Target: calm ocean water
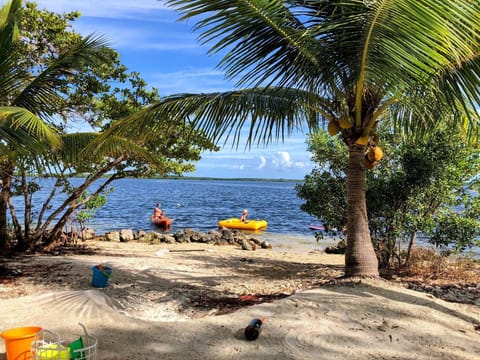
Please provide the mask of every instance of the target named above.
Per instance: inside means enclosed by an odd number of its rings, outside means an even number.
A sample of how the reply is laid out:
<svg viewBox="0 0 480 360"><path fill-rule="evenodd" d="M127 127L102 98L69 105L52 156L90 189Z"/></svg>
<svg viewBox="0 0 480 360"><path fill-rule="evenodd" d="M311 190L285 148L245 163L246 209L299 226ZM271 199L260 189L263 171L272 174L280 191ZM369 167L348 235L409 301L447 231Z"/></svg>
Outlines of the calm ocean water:
<svg viewBox="0 0 480 360"><path fill-rule="evenodd" d="M249 209L249 219L266 219L269 228L256 235L284 248L321 249L336 242L332 238L319 244L315 241L314 232L308 228L309 225L320 224L318 220L301 211L300 207L302 200L297 197L294 189L296 182L215 180L127 179L121 179L113 183L115 191L108 195L108 202L87 222L87 227L94 229L98 235L112 230L127 229L150 231L154 229L149 220L155 206L159 202L169 218L174 219L170 232L180 229L189 228L203 232L218 229L218 220L233 217L240 217L243 209ZM53 180L42 180L41 184L45 188L34 194L33 204L39 207L47 195ZM80 183L81 179L73 179L74 183Z"/></svg>
<svg viewBox="0 0 480 360"><path fill-rule="evenodd" d="M249 209L249 219L265 219L268 223L267 229L256 235L269 241L278 247L301 251L324 248L335 243L337 239L326 239L317 243L313 231L309 229L309 225L319 225L320 221L299 210L303 201L296 196L294 182L228 180L193 180L149 179L121 179L113 183L115 191L108 195L108 202L87 222L87 227L94 229L97 234L102 234L108 231L126 229L150 231L154 229L149 220L156 203L160 202L168 217L174 219L170 231L187 228L205 232L216 229L219 220L232 217L240 217L243 209ZM48 178L40 183L43 187L42 191L34 194L33 203L37 212L48 193L53 180ZM480 249L476 248L472 254L476 257L480 256ZM73 179L74 183L80 183L81 179Z"/></svg>
<svg viewBox="0 0 480 360"><path fill-rule="evenodd" d="M160 202L163 209L169 217L174 219L171 231L188 227L205 232L216 228L219 220L231 217L240 217L243 209L249 209L249 219L266 219L268 223L268 231L273 233L312 234L307 226L318 221L299 210L301 200L296 197L294 189L295 183L291 182L236 181L222 180L174 180L152 179L122 179L115 184L115 192L109 195L108 204L98 212L96 217L88 225L101 232L113 229L128 228L148 230L153 229L148 219L152 213L156 203Z"/></svg>

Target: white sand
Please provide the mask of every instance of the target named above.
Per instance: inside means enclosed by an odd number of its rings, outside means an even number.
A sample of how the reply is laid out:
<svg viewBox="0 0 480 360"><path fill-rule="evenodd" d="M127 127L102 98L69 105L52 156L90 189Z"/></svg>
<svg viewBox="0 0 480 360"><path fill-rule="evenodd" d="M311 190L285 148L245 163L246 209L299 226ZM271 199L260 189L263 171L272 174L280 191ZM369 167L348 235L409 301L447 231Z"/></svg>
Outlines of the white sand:
<svg viewBox="0 0 480 360"><path fill-rule="evenodd" d="M59 281L53 285L40 281L0 286L0 331L14 327L36 325L56 332L68 339L82 332L78 322L85 324L90 333L98 338L97 359L303 359L480 359L480 332L474 328L480 323L480 306L449 303L426 294L406 289L381 280L372 280L351 284L326 285L305 291L298 291L295 295L269 303L257 304L223 315L209 315L215 311L192 313L181 304L188 298L206 291L218 291L233 296L238 289L238 294L259 293L259 283L272 291L287 289L289 283L298 289L299 279L294 276L298 268L307 267L315 274L323 262L334 268L342 258L315 254L284 254L266 251L246 252L225 248L196 246L199 251L171 252L166 250L192 249L192 247L144 247L139 245L105 244L109 247L97 256L77 255L66 257L32 258L31 262L40 261L67 266L69 274L55 273L56 266L49 270L48 276ZM90 286L88 268L101 261L108 262L115 270L107 289L95 289ZM265 327L256 341L245 341L242 331L252 318L267 316ZM0 340L0 359L5 359L5 348ZM275 269L290 279L277 279ZM67 285L76 277L78 284L71 288ZM10 297L15 290L26 296ZM333 270L327 267L322 274Z"/></svg>

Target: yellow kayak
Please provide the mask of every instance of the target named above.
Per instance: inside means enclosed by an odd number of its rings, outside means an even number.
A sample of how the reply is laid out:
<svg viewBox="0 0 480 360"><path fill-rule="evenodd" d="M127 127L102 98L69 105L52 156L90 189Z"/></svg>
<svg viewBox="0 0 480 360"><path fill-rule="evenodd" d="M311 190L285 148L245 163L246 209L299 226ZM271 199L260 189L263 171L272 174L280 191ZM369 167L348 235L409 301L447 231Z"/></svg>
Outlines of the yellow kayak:
<svg viewBox="0 0 480 360"><path fill-rule="evenodd" d="M250 230L258 230L263 229L267 227L267 221L265 220L248 220L245 222L240 221L240 219L236 218L228 218L230 219L220 220L218 223L218 227L221 228L223 227L231 229Z"/></svg>

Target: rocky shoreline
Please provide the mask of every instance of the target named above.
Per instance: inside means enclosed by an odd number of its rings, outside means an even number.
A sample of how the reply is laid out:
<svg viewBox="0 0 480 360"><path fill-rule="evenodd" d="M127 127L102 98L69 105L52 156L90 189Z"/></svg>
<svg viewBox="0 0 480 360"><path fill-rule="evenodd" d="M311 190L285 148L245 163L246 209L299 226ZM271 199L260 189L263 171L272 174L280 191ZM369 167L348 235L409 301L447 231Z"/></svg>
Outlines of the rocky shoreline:
<svg viewBox="0 0 480 360"><path fill-rule="evenodd" d="M142 230L134 232L132 229L123 229L119 231L112 231L108 232L103 236L95 236L92 230L87 231L85 237L81 240L90 240L96 238L100 240L116 242L123 242L136 241L153 245L158 244L174 244L199 243L215 245L230 245L239 246L244 250L253 251L258 248L267 249L271 249L272 245L268 242L249 235L239 230L235 230L223 228L218 231L214 230L204 233L187 228L183 230L178 230L173 233L160 232L156 231L147 232Z"/></svg>

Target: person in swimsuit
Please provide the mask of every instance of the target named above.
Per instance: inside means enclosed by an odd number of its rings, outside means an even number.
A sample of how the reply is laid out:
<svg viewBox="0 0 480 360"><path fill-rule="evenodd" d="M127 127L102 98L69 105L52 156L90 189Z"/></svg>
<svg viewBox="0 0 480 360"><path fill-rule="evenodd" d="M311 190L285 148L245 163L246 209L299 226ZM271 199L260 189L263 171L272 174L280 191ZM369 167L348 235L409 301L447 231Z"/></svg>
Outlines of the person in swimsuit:
<svg viewBox="0 0 480 360"><path fill-rule="evenodd" d="M165 215L164 211L161 208L161 204L159 203L157 203L156 208L155 206L153 217L156 219L162 219Z"/></svg>
<svg viewBox="0 0 480 360"><path fill-rule="evenodd" d="M244 209L240 218L240 221L245 222L247 222L247 218L248 212L245 208L245 211Z"/></svg>

